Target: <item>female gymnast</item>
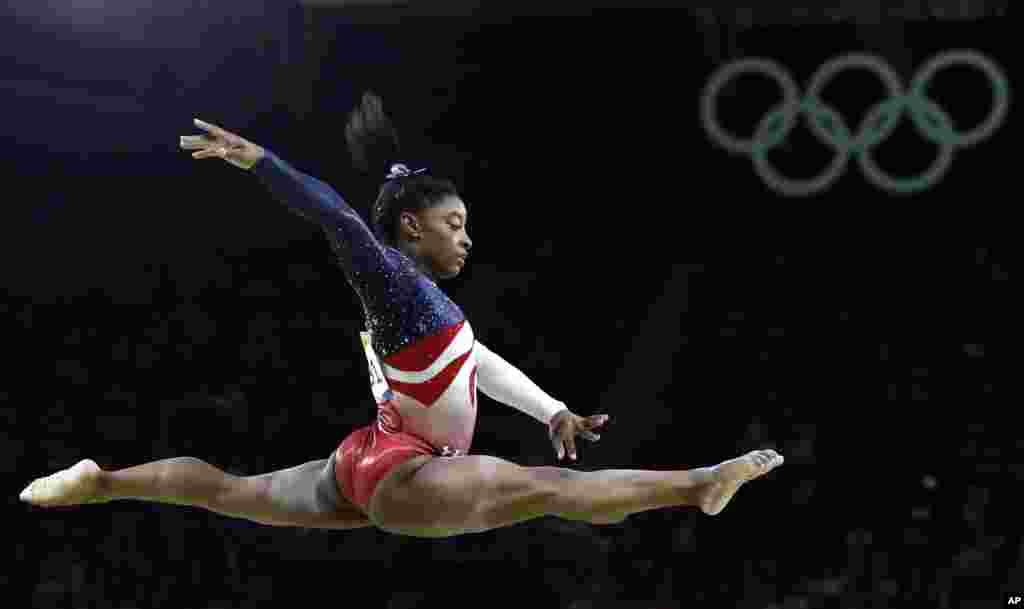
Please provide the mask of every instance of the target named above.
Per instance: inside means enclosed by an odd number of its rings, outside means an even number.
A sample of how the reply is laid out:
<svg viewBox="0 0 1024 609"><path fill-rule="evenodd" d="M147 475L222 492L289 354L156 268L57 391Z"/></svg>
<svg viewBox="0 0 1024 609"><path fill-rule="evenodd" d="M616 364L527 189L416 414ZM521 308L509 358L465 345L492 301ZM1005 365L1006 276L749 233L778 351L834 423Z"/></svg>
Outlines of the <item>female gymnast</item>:
<svg viewBox="0 0 1024 609"><path fill-rule="evenodd" d="M223 129L195 119L203 135L181 137L180 145L196 159L221 159L256 175L279 202L322 228L340 260L345 276L363 303L366 325L362 339L378 409L376 421L349 434L328 458L261 475L236 477L194 457L176 457L118 470L103 470L90 458L29 484L19 498L38 507L65 506L129 499L191 506L267 525L344 530L372 526L391 533L423 537L442 537L490 530L549 515L597 524L619 523L633 513L664 507L694 506L711 515L719 514L742 485L784 463L781 454L763 449L708 467L676 471L620 470L582 471L559 467L524 467L496 457L469 454L476 418L476 386L489 397L523 411L545 425L558 458L576 460L575 437L598 441L597 431L608 419L607 415L578 416L478 340L461 310L438 288L436 281L458 276L471 250L466 206L452 183L398 163L378 165L390 169L371 213L374 230L328 185L295 169L272 152ZM345 133L353 158L361 168L371 168L375 160L397 161L398 137L378 98L367 93L349 118Z"/></svg>

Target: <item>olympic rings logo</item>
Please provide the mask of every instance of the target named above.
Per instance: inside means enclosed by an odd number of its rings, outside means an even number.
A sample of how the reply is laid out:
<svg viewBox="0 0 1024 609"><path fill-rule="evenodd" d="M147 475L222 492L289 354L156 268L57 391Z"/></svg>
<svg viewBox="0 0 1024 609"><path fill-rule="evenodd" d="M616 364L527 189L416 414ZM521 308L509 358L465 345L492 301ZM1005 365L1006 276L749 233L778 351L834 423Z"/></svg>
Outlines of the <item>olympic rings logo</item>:
<svg viewBox="0 0 1024 609"><path fill-rule="evenodd" d="M810 196L830 187L846 167L851 156L856 158L864 174L879 188L899 194L915 193L933 186L949 170L955 149L974 145L992 135L1005 122L1010 102L1010 90L1006 77L992 60L973 50L956 50L935 56L921 68L912 80L909 92L905 91L899 77L883 59L868 54L851 54L834 59L822 65L811 78L807 93L801 98L792 76L774 61L758 58L741 60L728 64L713 74L704 90L701 111L704 128L716 143L732 153L750 156L761 179L775 191L788 196ZM985 73L993 94L994 105L986 120L968 133L956 131L948 114L925 94L936 72L955 64L965 64ZM775 80L783 92L784 101L769 110L759 122L751 139L740 139L725 132L718 123L716 100L723 86L742 73L760 73ZM937 158L919 175L901 178L886 174L871 157L872 149L890 136L904 112L908 112L918 132L940 147ZM824 103L820 96L823 89L838 72L851 68L864 68L876 74L886 88L888 98L869 108L856 134L852 134L836 109ZM813 133L836 153L832 161L819 176L806 180L795 180L782 175L768 163L767 155L791 133L800 115L806 115Z"/></svg>

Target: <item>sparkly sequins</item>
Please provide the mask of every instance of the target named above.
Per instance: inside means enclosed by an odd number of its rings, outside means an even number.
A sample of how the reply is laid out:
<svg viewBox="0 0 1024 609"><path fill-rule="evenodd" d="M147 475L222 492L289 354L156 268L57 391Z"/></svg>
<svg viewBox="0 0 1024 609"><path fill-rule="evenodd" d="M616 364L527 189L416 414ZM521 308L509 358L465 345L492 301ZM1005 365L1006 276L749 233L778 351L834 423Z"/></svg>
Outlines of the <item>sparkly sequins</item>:
<svg viewBox="0 0 1024 609"><path fill-rule="evenodd" d="M421 338L466 319L461 309L445 295L433 281L417 269L413 261L397 249L381 244L362 218L343 198L326 183L298 171L268 150L264 158L251 169L276 197L296 214L320 225L339 259L341 268L363 304L366 326L373 335L373 348L382 359Z"/></svg>

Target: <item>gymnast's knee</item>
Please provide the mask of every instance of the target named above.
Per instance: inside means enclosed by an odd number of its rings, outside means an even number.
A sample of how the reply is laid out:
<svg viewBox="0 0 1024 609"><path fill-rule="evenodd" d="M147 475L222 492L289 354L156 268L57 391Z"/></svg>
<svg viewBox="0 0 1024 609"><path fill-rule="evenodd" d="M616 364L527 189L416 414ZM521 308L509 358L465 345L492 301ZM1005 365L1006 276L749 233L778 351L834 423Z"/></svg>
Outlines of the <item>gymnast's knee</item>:
<svg viewBox="0 0 1024 609"><path fill-rule="evenodd" d="M485 529L496 528L539 517L552 516L573 519L574 496L572 489L573 470L550 467L520 467L505 469L504 475L490 480L486 492L482 493L475 512Z"/></svg>
<svg viewBox="0 0 1024 609"><path fill-rule="evenodd" d="M544 466L538 467L526 468L534 480L538 498L545 504L544 515L552 515L568 520L579 521L597 525L619 524L626 520L628 513L614 513L594 510L594 502L581 494L577 482L583 474L579 471L560 467Z"/></svg>

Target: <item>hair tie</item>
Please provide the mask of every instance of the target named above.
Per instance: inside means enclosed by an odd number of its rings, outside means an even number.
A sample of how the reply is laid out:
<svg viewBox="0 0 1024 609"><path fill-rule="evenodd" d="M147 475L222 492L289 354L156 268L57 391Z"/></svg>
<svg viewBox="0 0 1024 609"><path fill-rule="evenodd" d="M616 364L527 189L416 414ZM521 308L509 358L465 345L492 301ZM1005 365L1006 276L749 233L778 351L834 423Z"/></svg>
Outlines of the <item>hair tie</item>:
<svg viewBox="0 0 1024 609"><path fill-rule="evenodd" d="M428 170L425 168L418 169L414 171L410 171L408 167L405 164L397 163L391 165L390 170L385 180L392 180L403 177L424 173Z"/></svg>

